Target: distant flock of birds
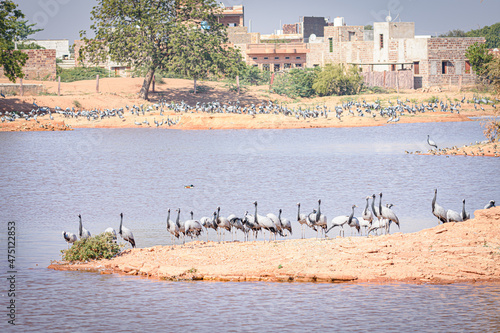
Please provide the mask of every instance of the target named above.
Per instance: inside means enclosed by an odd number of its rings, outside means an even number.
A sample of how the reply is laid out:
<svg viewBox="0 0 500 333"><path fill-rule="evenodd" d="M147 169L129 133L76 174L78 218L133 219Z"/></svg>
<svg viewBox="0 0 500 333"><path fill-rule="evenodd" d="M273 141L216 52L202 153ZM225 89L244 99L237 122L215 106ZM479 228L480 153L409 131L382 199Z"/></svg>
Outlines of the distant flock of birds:
<svg viewBox="0 0 500 333"><path fill-rule="evenodd" d="M191 210L189 220L180 220L181 208L175 210L177 214L175 221L171 220L171 209L167 210L166 230L170 234L172 244L177 239L181 238L184 244L186 237L199 238L204 229L208 240L208 230L212 229L217 232L218 241L225 240L226 231L231 233L233 242L236 231L240 230L244 235L245 242L249 240L251 232L256 241L259 232L263 232L265 240L265 231L269 232L269 241L276 240L277 235L284 237L292 234L292 222L281 215L283 210L279 209L278 215L271 213L264 215L257 214L258 204L256 200L253 204L255 210L253 215L246 212L243 217L239 217L234 214L224 217L220 215L220 206L215 210L210 218L206 216L196 220ZM341 215L333 218L328 227L327 218L321 211L321 200L318 200L318 207L307 215L300 212L301 204L297 202L297 215L296 220L301 226L301 238L305 238L305 230L307 226L317 232L317 239L320 233L324 233L324 238L334 228L339 227L339 236L344 236L344 226L350 227L351 234L356 233L363 234L363 228L367 237L372 232L378 235L379 231L386 234L390 233L390 227L393 222L400 228L400 221L392 209L392 204L382 205L382 193L380 193L378 205L375 204L376 195L366 196L366 205L360 217L354 217L356 205L352 205L351 215ZM465 198L463 202L463 207L461 212L446 210L436 203L437 190L436 188L432 202L432 212L438 219L439 223L460 222L465 221L470 218L470 214L465 211ZM123 213L121 213L118 233L124 241L129 242L134 249L136 244L132 231L123 225ZM91 237L90 232L83 227L81 214L79 218L79 239L85 239ZM68 245L77 241L77 235L63 230L62 234ZM110 227L104 231L111 234L114 240L118 239L116 231ZM491 200L484 208L487 209L495 206L495 201Z"/></svg>
<svg viewBox="0 0 500 333"><path fill-rule="evenodd" d="M112 117L118 117L124 121L127 113L136 117L133 124L140 126L175 126L180 122L181 117L171 117L167 116L160 121L154 118L153 125L146 118L142 121L138 121L138 117L145 117L153 111L159 111L159 115L164 117L164 113L168 110L178 113L217 113L248 114L254 117L259 114L271 114L289 116L304 120L322 117L327 118L333 113L340 122L345 115L364 117L378 117L387 118L387 123L394 123L399 121L401 116L429 112L442 112L459 113L462 106L466 100L465 95L461 101L456 103L435 99L431 102L413 103L409 100L403 101L397 99L395 103L388 101L388 105L384 107L379 99L372 103L352 101L345 102L334 107L333 111L325 105L305 108L299 107L290 108L286 106L269 101L258 105L242 106L239 101L223 103L217 101L202 103L198 102L194 105L189 105L183 101L179 103L169 102L162 98L157 103L145 106L144 104L101 110L96 109L88 110L78 110L74 107L62 109L58 105L53 109L43 106L39 106L33 101L33 108L30 112L18 111L7 111L0 114L0 121L5 122L11 122L19 119L28 121L32 120L39 122L37 118L47 116L53 121L52 113L60 114L67 118L85 118L89 121L94 121ZM473 97L472 100L467 100L468 104L473 102L475 110L484 110L483 105L490 105L496 110L496 103L500 102L498 99L480 98Z"/></svg>

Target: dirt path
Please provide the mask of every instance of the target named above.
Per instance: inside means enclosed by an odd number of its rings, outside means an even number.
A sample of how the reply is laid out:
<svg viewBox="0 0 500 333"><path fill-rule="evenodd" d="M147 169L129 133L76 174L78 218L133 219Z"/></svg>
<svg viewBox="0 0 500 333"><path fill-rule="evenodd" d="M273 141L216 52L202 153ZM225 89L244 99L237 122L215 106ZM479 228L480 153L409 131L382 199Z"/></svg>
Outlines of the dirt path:
<svg viewBox="0 0 500 333"><path fill-rule="evenodd" d="M396 281L418 283L500 282L500 206L487 210L479 210L474 213L475 219L460 223L448 223L410 234L397 234L374 237L355 237L320 240L314 239L302 239L271 242L238 242L221 244L212 242L190 242L185 245L165 246L127 250L114 259L80 264L54 263L48 268L59 270L83 270L98 271L103 274L116 273L142 276L156 279L183 280L313 282L392 282Z"/></svg>

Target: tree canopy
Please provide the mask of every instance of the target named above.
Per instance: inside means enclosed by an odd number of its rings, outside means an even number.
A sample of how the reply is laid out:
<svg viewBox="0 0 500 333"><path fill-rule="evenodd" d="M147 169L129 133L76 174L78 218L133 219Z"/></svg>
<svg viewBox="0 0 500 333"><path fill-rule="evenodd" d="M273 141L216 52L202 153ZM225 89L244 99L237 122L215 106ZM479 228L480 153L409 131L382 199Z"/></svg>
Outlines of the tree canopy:
<svg viewBox="0 0 500 333"><path fill-rule="evenodd" d="M0 0L0 66L2 66L4 70L4 74L10 81L15 82L17 77L21 78L25 77L22 71L22 68L25 64L28 57L25 53L15 49L15 40L17 40L22 33L20 29L23 25L21 19L24 18L24 14L17 8L17 5L10 0Z"/></svg>
<svg viewBox="0 0 500 333"><path fill-rule="evenodd" d="M81 50L81 57L95 63L103 62L109 60L135 67L148 68L140 93L140 98L148 99L150 85L155 71L162 69L175 69L195 79L204 77L206 73L215 72L222 67L221 57L226 55L220 44L226 40L225 30L217 23L216 10L220 8L215 0L98 0L98 5L90 12L93 23L91 27L95 34L95 38L89 39L85 37L85 31L80 32L86 45ZM200 28L203 21L205 28Z"/></svg>
<svg viewBox="0 0 500 333"><path fill-rule="evenodd" d="M486 40L486 48L496 48L500 47L500 22L490 26L486 26L482 28L465 32L465 31L459 29L451 30L444 34L439 35L439 37L484 37Z"/></svg>
<svg viewBox="0 0 500 333"><path fill-rule="evenodd" d="M488 70L486 65L493 59L493 56L489 53L488 49L485 44L475 43L469 47L466 51L465 55L469 61L473 69L480 78L484 79L488 79Z"/></svg>

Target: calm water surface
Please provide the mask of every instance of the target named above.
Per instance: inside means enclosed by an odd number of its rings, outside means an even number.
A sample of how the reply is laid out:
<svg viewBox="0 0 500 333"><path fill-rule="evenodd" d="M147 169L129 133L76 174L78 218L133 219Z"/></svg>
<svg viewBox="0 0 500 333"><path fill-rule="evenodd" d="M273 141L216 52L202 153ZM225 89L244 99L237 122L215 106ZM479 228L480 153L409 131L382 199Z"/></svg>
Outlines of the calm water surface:
<svg viewBox="0 0 500 333"><path fill-rule="evenodd" d="M409 325L421 331L500 331L500 287L495 284L435 286L357 284L353 285L255 283L172 283L77 272L56 272L45 269L52 259L60 259L60 250L67 248L60 231L78 232L78 214L82 214L85 227L95 235L110 226L118 229L120 212L124 213L124 224L133 230L138 247L169 244L170 238L165 229L166 210L181 207L184 220L192 209L197 217L208 216L220 205L222 215L253 213L253 200L259 201L259 213L275 212L281 207L285 217L295 220L297 202L301 202L304 214L310 212L320 197L323 211L328 218L349 213L351 204L358 204L357 215L361 215L367 195L384 192L384 202L392 203L401 223L401 232L414 232L437 224L429 209L435 187L439 189L438 202L446 208L460 210L464 197L470 213L499 197L499 160L494 158L416 156L403 151L428 150L425 141L428 133L441 147L467 144L484 139L479 122L437 124L412 124L367 128L283 130L184 131L147 129L84 129L67 132L0 133L0 178L2 202L0 213L2 274L7 273L6 244L7 221L17 221L17 320L23 330L90 331L128 330L211 331L220 328L225 331L294 331L306 329L317 331L400 331ZM2 285L2 310L8 300ZM294 223L294 237L300 237L300 228ZM0 329L7 326L4 316L0 321ZM316 234L308 231L308 238Z"/></svg>

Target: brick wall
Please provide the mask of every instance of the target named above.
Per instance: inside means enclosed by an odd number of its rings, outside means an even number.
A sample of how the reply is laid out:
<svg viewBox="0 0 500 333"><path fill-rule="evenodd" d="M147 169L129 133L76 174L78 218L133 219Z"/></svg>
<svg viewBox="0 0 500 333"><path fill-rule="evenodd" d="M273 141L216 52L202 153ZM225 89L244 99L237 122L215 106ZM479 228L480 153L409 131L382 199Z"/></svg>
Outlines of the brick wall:
<svg viewBox="0 0 500 333"><path fill-rule="evenodd" d="M44 79L53 80L56 78L56 49L41 49L39 50L22 50L22 52L27 54L29 58L28 58L24 67L23 68L24 78L30 80L40 80ZM4 75L3 68L0 68L0 77L5 77Z"/></svg>
<svg viewBox="0 0 500 333"><path fill-rule="evenodd" d="M422 86L426 87L438 85L458 85L459 79L462 76L462 84L467 85L474 84L476 77L472 70L468 73L465 73L465 64L466 60L465 53L468 47L475 43L484 43L485 39L481 37L453 38L432 38L428 39L428 55L427 59L421 62L420 69L420 73L422 77ZM446 73L443 73L443 62L446 62Z"/></svg>
<svg viewBox="0 0 500 333"><path fill-rule="evenodd" d="M282 30L283 28L283 34L296 34L298 33L297 28L297 24L283 24Z"/></svg>

